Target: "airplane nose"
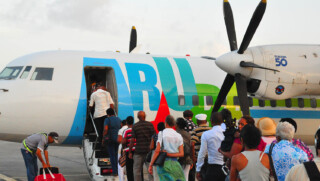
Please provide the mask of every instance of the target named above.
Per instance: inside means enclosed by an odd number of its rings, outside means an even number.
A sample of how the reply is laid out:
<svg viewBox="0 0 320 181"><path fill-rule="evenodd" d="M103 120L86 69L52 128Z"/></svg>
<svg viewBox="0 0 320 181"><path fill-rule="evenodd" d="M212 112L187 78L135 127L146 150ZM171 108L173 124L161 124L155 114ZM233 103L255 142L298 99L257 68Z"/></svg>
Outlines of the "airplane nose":
<svg viewBox="0 0 320 181"><path fill-rule="evenodd" d="M240 62L243 61L252 61L252 57L251 54L239 54L235 51L232 52L228 53L227 53L217 58L217 59L215 62L217 66L229 74L234 75L237 73L239 73L245 76L249 76L251 74L252 68L246 68L240 67Z"/></svg>

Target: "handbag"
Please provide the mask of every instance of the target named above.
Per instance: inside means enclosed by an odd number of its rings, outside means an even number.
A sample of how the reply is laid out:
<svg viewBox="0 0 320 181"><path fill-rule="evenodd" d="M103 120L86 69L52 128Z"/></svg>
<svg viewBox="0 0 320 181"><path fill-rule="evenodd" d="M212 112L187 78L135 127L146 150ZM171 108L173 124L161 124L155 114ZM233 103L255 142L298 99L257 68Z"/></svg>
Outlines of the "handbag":
<svg viewBox="0 0 320 181"><path fill-rule="evenodd" d="M154 165L161 166L163 166L166 158L167 157L167 153L165 152L163 152L163 137L162 135L161 146L161 150L159 154L154 163Z"/></svg>
<svg viewBox="0 0 320 181"><path fill-rule="evenodd" d="M126 154L124 150L122 148L121 150L121 156L119 158L119 164L122 168L123 167L126 165Z"/></svg>
<svg viewBox="0 0 320 181"><path fill-rule="evenodd" d="M276 143L272 143L270 146L269 151L269 155L268 153L270 164L271 170L270 181L278 181L278 180L275 170L273 163L272 155L272 151L275 144Z"/></svg>

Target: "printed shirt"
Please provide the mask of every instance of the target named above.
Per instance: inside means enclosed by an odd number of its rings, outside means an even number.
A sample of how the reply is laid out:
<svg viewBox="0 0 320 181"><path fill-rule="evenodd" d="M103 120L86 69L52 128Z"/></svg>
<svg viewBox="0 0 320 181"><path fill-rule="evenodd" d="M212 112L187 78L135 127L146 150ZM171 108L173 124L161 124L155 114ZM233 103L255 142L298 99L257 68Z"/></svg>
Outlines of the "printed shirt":
<svg viewBox="0 0 320 181"><path fill-rule="evenodd" d="M224 133L223 135L224 130L220 125L218 126L218 125L211 128L213 129L204 132L202 135L201 140L201 147L199 152L197 161L196 170L198 172L200 172L201 168L204 163L204 159L208 153L208 163L211 164L223 165L224 161L223 160L223 155L218 151L219 147L220 149L221 143L224 139Z"/></svg>
<svg viewBox="0 0 320 181"><path fill-rule="evenodd" d="M118 135L118 136L122 136L122 140L124 138L123 135L124 131L129 127L126 125L125 125L119 130ZM118 151L119 156L121 154L122 144L119 144Z"/></svg>
<svg viewBox="0 0 320 181"><path fill-rule="evenodd" d="M106 111L109 107L110 109L110 104L114 104L114 103L109 92L105 91L101 89L98 89L98 90L91 94L89 106L91 107L95 104L94 118L98 118L106 115Z"/></svg>
<svg viewBox="0 0 320 181"><path fill-rule="evenodd" d="M160 147L161 147L163 143L163 149L167 151L169 153L179 153L179 148L182 144L183 146L183 140L182 136L173 129L171 128L167 128L162 131L158 133L158 137L157 144L160 143Z"/></svg>
<svg viewBox="0 0 320 181"><path fill-rule="evenodd" d="M211 129L212 128L206 125L208 124L203 124L199 126L200 127L194 129L191 134L191 141L195 143L195 155L197 158L198 154L198 153L200 149L201 141L201 137L203 133L203 132L207 131Z"/></svg>
<svg viewBox="0 0 320 181"><path fill-rule="evenodd" d="M272 157L274 165L275 170L279 181L284 181L287 174L292 167L298 164L309 160L306 153L300 149L294 146L290 141L286 140L282 140L276 144L273 148L272 153ZM269 153L270 144L269 146L268 144L265 150L265 153Z"/></svg>
<svg viewBox="0 0 320 181"><path fill-rule="evenodd" d="M153 125L153 124L147 121L139 121L139 122L134 124L132 130L132 137L136 139L136 145L135 154L146 154L149 152L150 148L151 137L155 132Z"/></svg>
<svg viewBox="0 0 320 181"><path fill-rule="evenodd" d="M129 128L124 131L124 136L122 137L127 139L126 142L126 147L124 149L127 153L129 150L129 148L132 136L132 128ZM134 139L132 150L133 151L135 150L136 142Z"/></svg>
<svg viewBox="0 0 320 181"><path fill-rule="evenodd" d="M305 152L308 156L308 160L311 161L313 161L314 157L314 156L311 149L303 142L299 139L297 139L293 138L291 142L292 142L293 145L299 148ZM277 143L277 140L274 140L273 143Z"/></svg>
<svg viewBox="0 0 320 181"><path fill-rule="evenodd" d="M47 137L43 134L42 133L39 133L31 135L25 139L25 142L28 148L33 152L35 152L37 149L38 148L42 151L47 150L48 145L48 141ZM22 144L21 148L25 150L27 150L26 149L23 143Z"/></svg>
<svg viewBox="0 0 320 181"><path fill-rule="evenodd" d="M187 123L187 126L183 129L189 133L191 133L196 127L197 129L197 127L192 120L185 119Z"/></svg>

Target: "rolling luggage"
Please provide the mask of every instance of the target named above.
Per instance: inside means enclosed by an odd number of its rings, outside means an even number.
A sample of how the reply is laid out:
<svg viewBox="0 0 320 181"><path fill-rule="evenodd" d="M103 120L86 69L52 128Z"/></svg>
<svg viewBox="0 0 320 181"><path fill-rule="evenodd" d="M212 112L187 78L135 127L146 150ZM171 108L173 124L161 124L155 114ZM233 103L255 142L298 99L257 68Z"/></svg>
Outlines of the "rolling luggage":
<svg viewBox="0 0 320 181"><path fill-rule="evenodd" d="M42 170L42 174L38 175L35 179L35 181L66 181L62 174L58 173L53 174L50 170L51 169L42 169ZM48 172L49 174L44 173L47 171L43 171L44 170L48 170Z"/></svg>

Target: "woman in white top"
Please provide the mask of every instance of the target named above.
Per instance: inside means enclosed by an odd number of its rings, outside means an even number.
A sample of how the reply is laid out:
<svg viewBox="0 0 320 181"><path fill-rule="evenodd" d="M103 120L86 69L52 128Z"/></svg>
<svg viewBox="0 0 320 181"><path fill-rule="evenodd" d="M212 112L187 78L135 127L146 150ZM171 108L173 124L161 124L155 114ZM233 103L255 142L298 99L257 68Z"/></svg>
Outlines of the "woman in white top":
<svg viewBox="0 0 320 181"><path fill-rule="evenodd" d="M165 125L166 129L165 129L161 132L160 133L159 131L157 144L155 152L151 160L148 170L151 175L153 172L152 167L161 150L161 146L163 146L163 151L167 152L167 156L163 166L157 166L157 172L160 179L160 181L177 181L175 180L185 181L184 173L181 166L178 161L177 157L182 157L184 156L183 145L183 137L172 128L175 126L175 121L173 117L174 116L168 115L165 121Z"/></svg>
<svg viewBox="0 0 320 181"><path fill-rule="evenodd" d="M253 125L249 125L244 126L240 134L241 142L245 147L245 151L242 152L232 157L230 177L230 181L236 181L239 174L241 181L269 181L270 171L270 167L268 155L261 151L257 150L257 148L260 142L261 137L261 133L258 128Z"/></svg>

